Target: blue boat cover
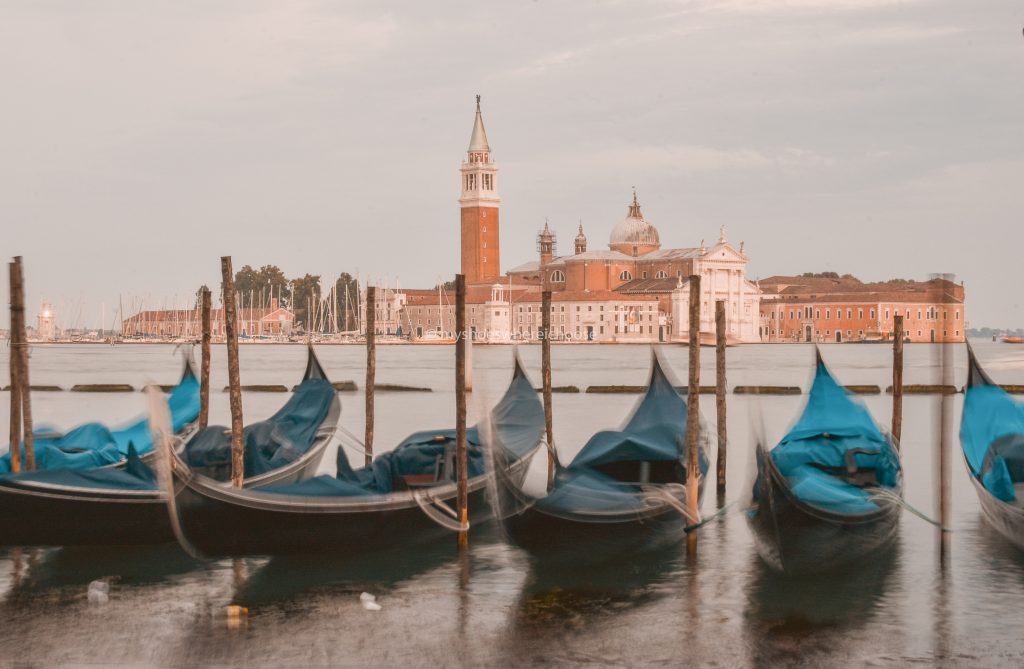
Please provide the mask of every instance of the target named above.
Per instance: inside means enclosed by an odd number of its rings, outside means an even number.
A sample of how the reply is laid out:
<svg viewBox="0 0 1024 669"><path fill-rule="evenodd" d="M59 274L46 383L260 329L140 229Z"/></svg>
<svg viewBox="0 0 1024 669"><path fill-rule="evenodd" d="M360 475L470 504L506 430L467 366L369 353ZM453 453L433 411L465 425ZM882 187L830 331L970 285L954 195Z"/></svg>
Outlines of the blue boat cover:
<svg viewBox="0 0 1024 669"><path fill-rule="evenodd" d="M1004 390L980 374L982 381L968 385L965 393L960 432L961 445L972 473L990 493L1002 501L1011 502L1016 500L1013 484L1024 482L1024 404L1017 401ZM971 353L971 364L978 364Z"/></svg>
<svg viewBox="0 0 1024 669"><path fill-rule="evenodd" d="M369 466L353 470L343 450L339 448L337 459L337 474L335 478L323 476L296 483L263 488L260 492L317 497L337 497L367 495L384 495L395 491L395 485L403 476L433 475L441 470L447 480L455 480L454 460L456 437L454 429L416 431L391 451L377 456ZM517 363L512 382L501 400L492 411L492 422L495 432L495 441L500 444L509 460L519 459L536 447L544 431L543 408L531 383ZM468 475L471 479L485 472L485 459L478 426L467 428Z"/></svg>
<svg viewBox="0 0 1024 669"><path fill-rule="evenodd" d="M130 445L139 454L145 454L152 450L153 445L147 418L141 418L119 429L111 429L100 423L86 423L65 433L42 427L33 431L36 470L65 469L79 470L119 463L126 458ZM190 367L187 363L182 378L168 397L172 426L175 434L198 418L200 405L199 394L199 384ZM11 454L9 450L0 459L0 474L9 473L11 469ZM22 462L24 462L24 444L22 444Z"/></svg>
<svg viewBox="0 0 1024 669"><path fill-rule="evenodd" d="M566 468L559 468L549 494L535 501L536 507L554 515L611 512L627 513L642 510L646 505L646 497L637 481L625 483L598 469L604 466L620 463L678 463L681 469L686 463L686 439L687 401L676 389L665 373L658 358L654 354L650 379L645 393L622 429L600 431L591 438ZM698 460L701 477L708 471L708 461L704 448L705 429L701 423Z"/></svg>
<svg viewBox="0 0 1024 669"><path fill-rule="evenodd" d="M853 454L858 469L874 469L878 484L883 488L895 488L899 479L900 465L898 456L890 441L881 431L862 402L835 381L820 357L807 403L800 418L770 454L779 471L787 480L791 492L801 501L835 513L864 514L878 510L879 506L871 499L870 491L847 482L827 470L844 471L847 452L853 449L864 449L871 452ZM760 480L755 485L755 498L760 495Z"/></svg>
<svg viewBox="0 0 1024 669"><path fill-rule="evenodd" d="M74 487L108 490L137 490L156 491L158 487L155 476L151 469L139 459L133 445L129 445L126 465L123 469L112 467L95 467L87 469L62 469L38 470L13 474L0 475L0 486L6 481L16 483L32 482Z"/></svg>
<svg viewBox="0 0 1024 669"><path fill-rule="evenodd" d="M307 378L296 389L287 403L269 419L245 426L243 431L244 449L244 474L246 478L262 474L295 461L308 451L335 398L336 390L330 382L323 378ZM230 428L223 426L208 426L188 442L185 451L185 460L189 466L200 473L222 480L230 475L231 459L231 441Z"/></svg>

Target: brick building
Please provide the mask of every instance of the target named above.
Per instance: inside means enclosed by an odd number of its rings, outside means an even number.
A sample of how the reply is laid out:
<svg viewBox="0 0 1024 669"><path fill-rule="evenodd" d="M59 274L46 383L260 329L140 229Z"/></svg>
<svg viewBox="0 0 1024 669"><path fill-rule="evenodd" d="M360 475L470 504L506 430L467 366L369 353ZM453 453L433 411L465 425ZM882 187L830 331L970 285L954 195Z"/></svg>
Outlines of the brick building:
<svg viewBox="0 0 1024 669"><path fill-rule="evenodd" d="M846 342L891 340L895 314L904 315L905 340L912 342L965 342L964 286L940 278L924 282L900 281L864 283L852 277L798 277L774 276L760 281L761 296L759 333L764 342Z"/></svg>
<svg viewBox="0 0 1024 669"><path fill-rule="evenodd" d="M125 338L147 338L196 339L201 338L201 311L197 309L145 310L131 316L123 321L121 336ZM278 307L275 298L269 308L237 308L237 324L239 336L244 337L287 336L291 334L295 316L290 310ZM224 308L211 309L211 332L214 337L225 336Z"/></svg>

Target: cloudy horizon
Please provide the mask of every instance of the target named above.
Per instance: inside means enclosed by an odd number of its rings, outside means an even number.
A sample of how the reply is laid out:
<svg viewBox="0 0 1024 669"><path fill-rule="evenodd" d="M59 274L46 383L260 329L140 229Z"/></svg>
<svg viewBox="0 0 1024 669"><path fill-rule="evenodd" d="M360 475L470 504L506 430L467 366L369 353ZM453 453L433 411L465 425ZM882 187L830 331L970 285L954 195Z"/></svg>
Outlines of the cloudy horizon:
<svg viewBox="0 0 1024 669"><path fill-rule="evenodd" d="M566 252L581 220L592 248L603 248L636 189L645 213L667 247L691 247L717 239L720 225L751 256L748 278L826 270L870 281L952 272L966 287L969 326L1024 327L1024 301L1011 282L1021 243L1024 163L1024 8L1019 3L910 0L715 0L476 3L329 2L83 3L5 2L0 10L0 59L6 85L0 203L5 222L5 256L24 255L29 324L43 298L56 305L66 326L98 327L102 311L110 321L120 299L182 304L201 285L219 286L219 256L231 254L235 266L277 264L287 275L355 273L406 287L431 286L459 271L459 166L469 142L475 95L480 93L493 156L500 170L502 271L536 257L535 236L547 218Z"/></svg>

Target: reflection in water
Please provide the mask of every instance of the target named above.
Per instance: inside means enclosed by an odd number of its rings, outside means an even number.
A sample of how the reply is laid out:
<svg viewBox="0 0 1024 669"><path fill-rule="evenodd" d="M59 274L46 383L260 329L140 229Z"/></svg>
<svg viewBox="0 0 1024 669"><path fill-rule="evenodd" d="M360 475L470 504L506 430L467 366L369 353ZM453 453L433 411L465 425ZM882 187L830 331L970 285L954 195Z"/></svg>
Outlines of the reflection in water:
<svg viewBox="0 0 1024 669"><path fill-rule="evenodd" d="M38 597L49 597L56 591L59 598L77 599L84 597L85 589L91 581L102 580L115 584L139 586L160 583L174 576L188 573L201 564L187 555L175 543L155 546L83 547L13 549L24 563L24 573L15 579L7 595L7 602L14 604Z"/></svg>
<svg viewBox="0 0 1024 669"><path fill-rule="evenodd" d="M632 560L623 560L583 567L561 563L531 562L529 575L524 585L516 607L512 633L513 637L519 634L532 635L543 630L549 631L582 627L592 619L646 605L666 595L668 590L657 587L682 566L681 550L679 544L656 551L646 552Z"/></svg>
<svg viewBox="0 0 1024 669"><path fill-rule="evenodd" d="M857 568L827 573L804 575L782 575L768 568L759 557L753 554L746 617L746 627L752 664L770 666L789 661L798 653L806 660L814 654L821 653L826 656L841 650L842 645L857 640L855 632L867 625L875 614L886 591L887 583L895 568L901 552L898 539L892 546L872 556Z"/></svg>

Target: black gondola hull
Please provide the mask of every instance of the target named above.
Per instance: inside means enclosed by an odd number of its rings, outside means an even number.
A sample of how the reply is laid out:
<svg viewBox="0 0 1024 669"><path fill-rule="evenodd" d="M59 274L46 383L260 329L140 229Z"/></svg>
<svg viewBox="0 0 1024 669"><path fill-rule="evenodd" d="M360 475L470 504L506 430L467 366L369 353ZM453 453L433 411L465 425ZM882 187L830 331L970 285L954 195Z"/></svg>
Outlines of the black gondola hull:
<svg viewBox="0 0 1024 669"><path fill-rule="evenodd" d="M855 564L866 556L889 546L896 537L901 508L897 502L887 499L878 499L879 511L862 515L832 513L802 502L793 495L776 469L769 465L764 468L764 490L751 509L747 510L747 519L753 533L757 550L764 561L775 570L787 573L808 573L829 571ZM893 490L896 495L901 494L901 484Z"/></svg>
<svg viewBox="0 0 1024 669"><path fill-rule="evenodd" d="M655 550L681 540L685 534L685 520L674 508L664 508L659 512L642 516L635 514L619 514L599 518L580 515L570 517L556 516L533 507L505 518L503 524L507 536L513 543L536 557L554 561L572 561L597 562Z"/></svg>
<svg viewBox="0 0 1024 669"><path fill-rule="evenodd" d="M340 556L432 541L453 532L430 518L409 493L372 497L332 498L325 502L314 497L307 498L281 495L240 495L212 488L194 475L190 480L175 483L183 488L175 498L179 525L186 548L208 557L332 553ZM487 476L479 476L469 481L468 504L471 524L487 520L491 516L487 491ZM455 509L455 485L447 485L435 497L450 508ZM507 474L520 482L525 474L525 463L517 462Z"/></svg>
<svg viewBox="0 0 1024 669"><path fill-rule="evenodd" d="M0 481L0 546L79 546L160 544L175 541L166 502L159 491L131 491L20 484L16 481ZM310 458L301 465L262 479L258 485L295 482L315 475L323 450L321 446L316 457Z"/></svg>
<svg viewBox="0 0 1024 669"><path fill-rule="evenodd" d="M3 484L0 488L0 544L11 546L43 546L134 545L166 543L174 540L166 505L161 495L157 492L129 495L119 491L66 489L49 489Z"/></svg>

